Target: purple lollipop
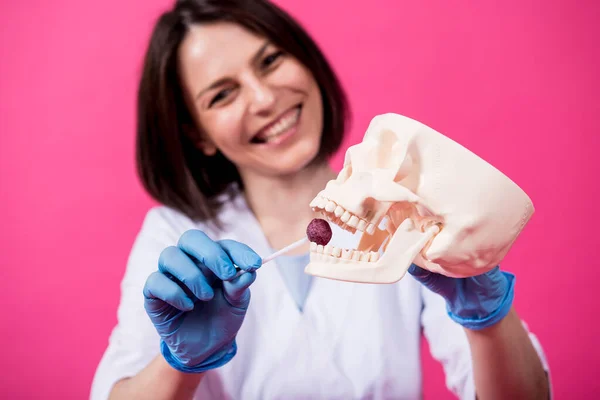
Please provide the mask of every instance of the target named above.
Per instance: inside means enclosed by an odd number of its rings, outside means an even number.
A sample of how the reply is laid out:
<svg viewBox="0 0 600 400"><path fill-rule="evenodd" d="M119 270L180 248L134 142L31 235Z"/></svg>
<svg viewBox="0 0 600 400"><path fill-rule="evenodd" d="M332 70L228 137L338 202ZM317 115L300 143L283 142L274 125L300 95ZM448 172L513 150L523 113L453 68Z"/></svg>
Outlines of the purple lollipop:
<svg viewBox="0 0 600 400"><path fill-rule="evenodd" d="M328 244L331 239L332 235L332 231L330 226L328 222L323 219L315 218L309 224L306 231L307 236L310 241L324 246Z"/></svg>
<svg viewBox="0 0 600 400"><path fill-rule="evenodd" d="M306 231L306 236L295 242L262 259L262 265L285 253L306 243L307 239L312 242L324 246L328 244L332 236L332 231L328 222L322 219L314 218L309 224ZM244 273L242 270L238 274Z"/></svg>

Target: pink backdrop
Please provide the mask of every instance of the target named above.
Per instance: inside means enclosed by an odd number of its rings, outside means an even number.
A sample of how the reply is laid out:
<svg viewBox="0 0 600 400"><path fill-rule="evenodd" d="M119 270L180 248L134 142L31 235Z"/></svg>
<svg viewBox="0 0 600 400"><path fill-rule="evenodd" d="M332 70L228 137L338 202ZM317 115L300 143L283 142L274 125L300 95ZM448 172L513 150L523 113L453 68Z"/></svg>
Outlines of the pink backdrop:
<svg viewBox="0 0 600 400"><path fill-rule="evenodd" d="M600 60L598 48L600 6L594 0L541 2L520 0L452 3L445 0L402 2L395 0L363 1L280 0L281 4L299 18L321 43L347 87L355 113L354 124L346 145L358 142L372 115L390 111L402 113L432 125L482 156L519 183L535 201L536 214L502 266L518 273L516 306L545 346L553 372L555 393L559 399L583 399L600 392L598 331L595 317L599 304L595 293L600 276L595 252L598 248L598 180ZM165 0L59 1L3 2L0 8L0 242L2 314L0 373L0 398L33 398L43 393L47 399L85 398L116 317L120 281L128 253L150 202L133 175L134 100L141 55L154 17L169 2ZM440 366L426 357L425 388L427 399L449 399ZM339 166L343 152L333 161Z"/></svg>

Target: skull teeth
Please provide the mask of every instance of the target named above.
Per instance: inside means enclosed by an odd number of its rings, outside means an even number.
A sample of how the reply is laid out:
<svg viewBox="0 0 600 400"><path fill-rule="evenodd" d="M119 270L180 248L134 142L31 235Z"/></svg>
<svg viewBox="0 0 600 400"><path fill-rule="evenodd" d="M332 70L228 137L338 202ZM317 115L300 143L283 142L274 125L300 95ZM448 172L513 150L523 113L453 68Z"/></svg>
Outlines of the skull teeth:
<svg viewBox="0 0 600 400"><path fill-rule="evenodd" d="M312 242L310 246L311 252L325 255L341 259L366 262L374 262L378 261L380 256L378 252L370 251L362 251L350 249L344 249L337 247L329 245L323 246Z"/></svg>
<svg viewBox="0 0 600 400"><path fill-rule="evenodd" d="M325 210L330 213L334 211L335 210L337 205L332 201L329 201L326 203Z"/></svg>
<svg viewBox="0 0 600 400"><path fill-rule="evenodd" d="M365 232L372 235L375 231L375 225L367 220L359 217L346 210L341 206L337 204L333 201L321 196L317 196L310 204L310 207L315 211L320 212L330 221L341 227L341 228L354 234L357 230L361 232ZM368 213L369 216L372 213Z"/></svg>
<svg viewBox="0 0 600 400"><path fill-rule="evenodd" d="M352 215L347 211L345 211L341 218L340 217L341 221L345 223L349 221Z"/></svg>

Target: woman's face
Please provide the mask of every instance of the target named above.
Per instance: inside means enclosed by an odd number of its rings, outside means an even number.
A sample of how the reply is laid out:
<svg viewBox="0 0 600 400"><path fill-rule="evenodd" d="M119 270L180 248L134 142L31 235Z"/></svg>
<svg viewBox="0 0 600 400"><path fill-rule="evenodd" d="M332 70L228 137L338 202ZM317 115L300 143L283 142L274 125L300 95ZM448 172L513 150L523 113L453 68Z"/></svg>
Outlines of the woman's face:
<svg viewBox="0 0 600 400"><path fill-rule="evenodd" d="M323 120L322 100L318 86L311 73L297 60L262 37L257 36L237 25L226 22L192 27L179 49L179 67L185 92L203 136L198 145L206 154L212 154L217 149L235 164L242 174L256 174L277 176L296 172L308 164L319 152Z"/></svg>

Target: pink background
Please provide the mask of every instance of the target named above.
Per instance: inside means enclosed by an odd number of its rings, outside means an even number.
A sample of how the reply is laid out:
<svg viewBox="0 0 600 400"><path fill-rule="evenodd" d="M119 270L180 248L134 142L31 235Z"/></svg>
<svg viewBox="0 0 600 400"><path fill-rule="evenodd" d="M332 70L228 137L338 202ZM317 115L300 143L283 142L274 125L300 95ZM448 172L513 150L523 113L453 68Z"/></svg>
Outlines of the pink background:
<svg viewBox="0 0 600 400"><path fill-rule="evenodd" d="M537 212L502 266L518 274L516 307L545 346L553 374L557 399L583 399L600 392L600 350L597 327L599 267L596 255L598 248L598 181L600 59L598 49L600 7L596 1L522 1L450 2L443 0L412 2L385 1L282 0L278 1L302 21L332 61L350 95L354 111L354 125L345 145L357 143L373 115L393 111L424 121L476 152L515 180L532 197ZM0 293L4 307L1 318L0 398L86 398L94 371L116 318L120 281L132 242L151 203L133 175L134 100L142 53L154 16L170 2L165 0L59 1L3 2L0 9L0 229L2 274ZM427 399L448 399L441 367L426 355L425 390ZM333 161L339 167L343 151Z"/></svg>

